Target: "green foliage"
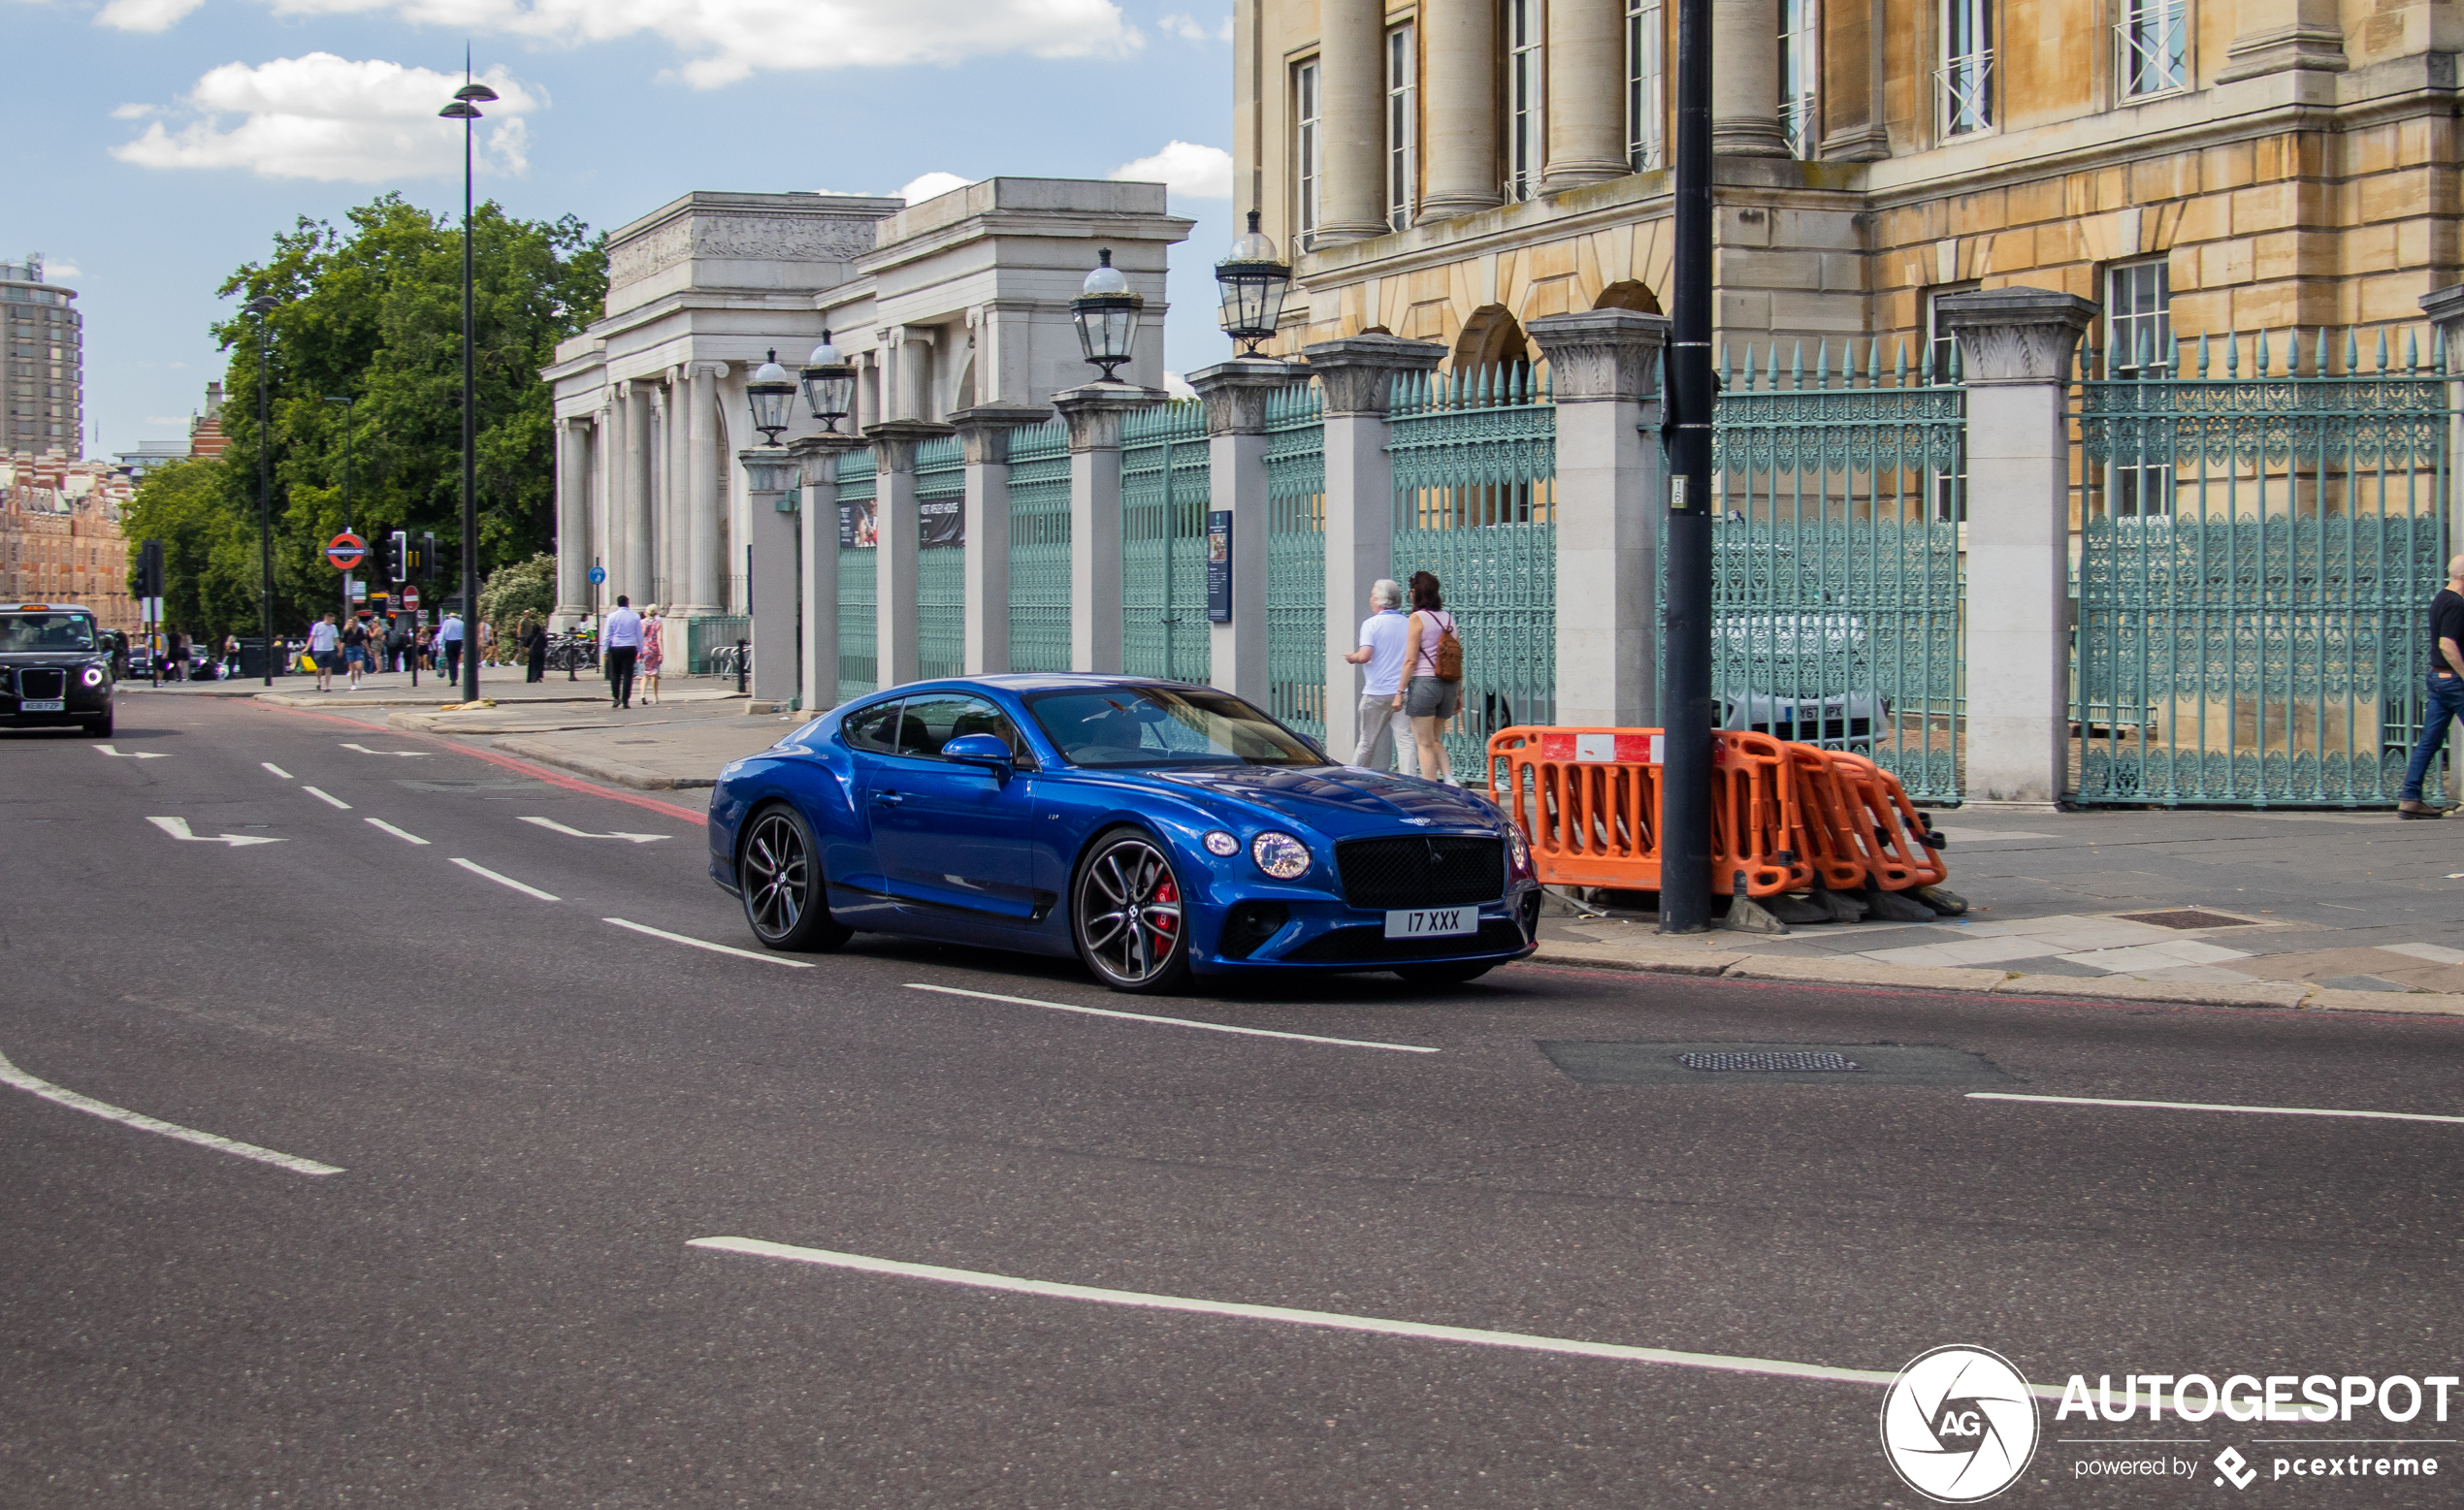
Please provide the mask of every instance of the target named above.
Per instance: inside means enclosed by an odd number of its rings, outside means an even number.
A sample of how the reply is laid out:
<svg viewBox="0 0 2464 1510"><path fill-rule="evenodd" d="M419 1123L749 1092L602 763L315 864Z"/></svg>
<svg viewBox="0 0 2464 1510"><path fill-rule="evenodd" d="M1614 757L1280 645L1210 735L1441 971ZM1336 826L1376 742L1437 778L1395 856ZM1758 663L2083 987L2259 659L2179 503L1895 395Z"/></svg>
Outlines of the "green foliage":
<svg viewBox="0 0 2464 1510"><path fill-rule="evenodd" d="M479 594L479 617L494 626L499 647L510 647L514 641L514 632L524 612L534 613L544 621L555 606L557 560L552 553L542 552L526 561L502 566L488 576Z"/></svg>
<svg viewBox="0 0 2464 1510"><path fill-rule="evenodd" d="M302 218L263 262L242 266L219 290L239 303L268 293L281 303L265 320L269 427L258 426L258 320L240 313L212 329L230 354L222 426L231 443L219 461L167 469L141 489L138 519L180 520L196 542L192 550L167 549L170 597L207 633L255 626L258 448L272 440L276 632L291 632L334 599L339 583L321 549L346 523L373 544L394 529L436 531L442 560L427 596L438 603L460 590L462 254L459 225L388 194L348 212L344 228ZM553 424L550 390L537 373L604 303L604 244L576 220L517 221L490 203L474 212L473 375L479 568L524 561L553 544ZM174 536L131 520L131 551L147 535ZM167 476L206 468L166 488Z"/></svg>

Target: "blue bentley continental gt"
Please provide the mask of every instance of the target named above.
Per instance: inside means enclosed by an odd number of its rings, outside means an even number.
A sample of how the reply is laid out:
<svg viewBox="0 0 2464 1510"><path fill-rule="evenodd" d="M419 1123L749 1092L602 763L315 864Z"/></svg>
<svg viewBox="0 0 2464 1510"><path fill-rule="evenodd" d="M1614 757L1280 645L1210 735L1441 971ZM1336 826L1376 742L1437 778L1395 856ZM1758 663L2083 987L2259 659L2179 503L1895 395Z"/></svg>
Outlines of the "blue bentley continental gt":
<svg viewBox="0 0 2464 1510"><path fill-rule="evenodd" d="M1461 983L1534 950L1540 897L1523 837L1489 801L1455 787L1342 765L1243 699L1209 688L1119 676L1019 674L913 684L855 701L796 730L769 751L726 766L713 793L708 825L711 876L741 900L754 936L773 950L835 949L856 931L881 931L1059 956L1074 954L1116 991L1166 991L1198 975L1389 970L1415 983Z"/></svg>

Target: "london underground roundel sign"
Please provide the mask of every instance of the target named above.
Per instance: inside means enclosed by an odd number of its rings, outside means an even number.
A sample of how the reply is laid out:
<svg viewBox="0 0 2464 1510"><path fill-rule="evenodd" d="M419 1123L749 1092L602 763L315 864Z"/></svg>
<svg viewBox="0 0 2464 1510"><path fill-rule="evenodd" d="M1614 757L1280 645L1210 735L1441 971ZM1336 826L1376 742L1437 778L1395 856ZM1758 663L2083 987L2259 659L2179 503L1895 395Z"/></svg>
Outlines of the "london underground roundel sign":
<svg viewBox="0 0 2464 1510"><path fill-rule="evenodd" d="M359 565L365 559L367 552L366 542L354 533L345 531L335 536L328 544L325 553L331 564L338 569L347 571Z"/></svg>

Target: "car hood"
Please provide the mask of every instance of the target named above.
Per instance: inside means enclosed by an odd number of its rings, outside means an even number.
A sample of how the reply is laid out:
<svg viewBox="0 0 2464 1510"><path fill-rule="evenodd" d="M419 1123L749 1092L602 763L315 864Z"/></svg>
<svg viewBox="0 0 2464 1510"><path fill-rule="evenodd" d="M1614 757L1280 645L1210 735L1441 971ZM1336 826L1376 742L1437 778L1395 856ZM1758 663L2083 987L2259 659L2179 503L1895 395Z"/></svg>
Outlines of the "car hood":
<svg viewBox="0 0 2464 1510"><path fill-rule="evenodd" d="M59 663L109 659L111 652L101 650L85 650L60 649L54 650L13 652L0 652L0 664L27 664L44 665Z"/></svg>
<svg viewBox="0 0 2464 1510"><path fill-rule="evenodd" d="M1263 809L1337 839L1360 833L1389 833L1406 826L1434 830L1494 829L1500 820L1498 811L1483 798L1463 789L1346 765L1293 769L1225 765L1139 774L1139 778L1168 787L1195 788Z"/></svg>

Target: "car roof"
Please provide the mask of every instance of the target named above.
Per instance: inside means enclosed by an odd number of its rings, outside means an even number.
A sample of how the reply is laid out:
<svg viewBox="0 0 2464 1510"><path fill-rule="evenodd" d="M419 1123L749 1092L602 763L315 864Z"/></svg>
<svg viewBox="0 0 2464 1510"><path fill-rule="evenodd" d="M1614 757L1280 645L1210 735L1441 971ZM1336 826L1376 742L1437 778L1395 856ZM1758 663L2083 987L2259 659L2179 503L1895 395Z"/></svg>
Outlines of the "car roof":
<svg viewBox="0 0 2464 1510"><path fill-rule="evenodd" d="M977 676L921 681L882 690L886 692L913 693L940 690L973 687L1002 691L1013 694L1051 690L1096 690L1128 687L1156 687L1196 686L1155 677L1108 674L1033 672L986 674Z"/></svg>

